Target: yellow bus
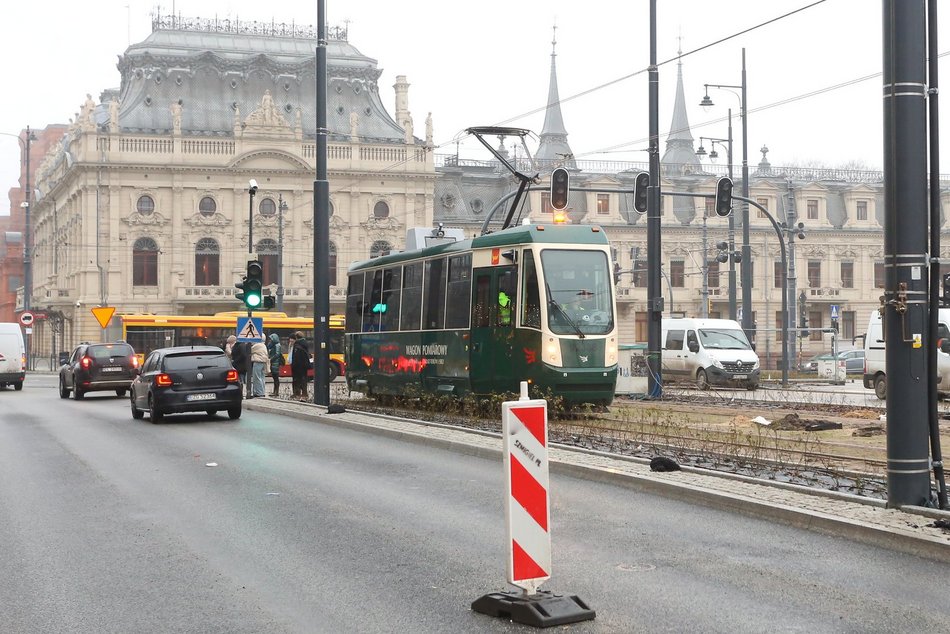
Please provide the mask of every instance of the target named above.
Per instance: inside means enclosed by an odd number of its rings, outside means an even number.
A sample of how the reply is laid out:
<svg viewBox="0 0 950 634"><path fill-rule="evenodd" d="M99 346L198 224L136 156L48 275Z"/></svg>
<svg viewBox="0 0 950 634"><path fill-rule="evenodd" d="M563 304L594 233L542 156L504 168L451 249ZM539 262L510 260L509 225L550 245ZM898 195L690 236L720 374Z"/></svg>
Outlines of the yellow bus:
<svg viewBox="0 0 950 634"><path fill-rule="evenodd" d="M140 361L154 349L182 345L215 345L223 348L229 335L236 334L237 317L246 317L245 311L220 312L214 315L180 315L120 314L113 318L113 324L121 325L121 339L129 343L140 357ZM277 332L286 360L288 337L296 331L301 331L313 350L313 318L290 317L280 312L255 312L253 316L262 318L265 337ZM330 351L329 376L331 381L346 372L343 352L345 323L343 315L330 315L329 334ZM280 376L291 376L290 366L285 363L281 369ZM308 376L312 378L312 368Z"/></svg>

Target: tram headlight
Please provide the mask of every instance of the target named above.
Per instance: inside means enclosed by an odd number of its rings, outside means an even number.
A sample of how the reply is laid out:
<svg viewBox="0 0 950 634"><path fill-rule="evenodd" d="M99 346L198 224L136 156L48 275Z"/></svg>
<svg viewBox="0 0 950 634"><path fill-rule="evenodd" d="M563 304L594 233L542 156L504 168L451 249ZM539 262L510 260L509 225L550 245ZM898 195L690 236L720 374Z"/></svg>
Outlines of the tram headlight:
<svg viewBox="0 0 950 634"><path fill-rule="evenodd" d="M560 341L556 338L550 337L545 346L545 360L550 364L556 366L562 366L561 358Z"/></svg>
<svg viewBox="0 0 950 634"><path fill-rule="evenodd" d="M606 345L606 357L607 365L611 365L617 362L617 346L615 338L612 337L607 340Z"/></svg>

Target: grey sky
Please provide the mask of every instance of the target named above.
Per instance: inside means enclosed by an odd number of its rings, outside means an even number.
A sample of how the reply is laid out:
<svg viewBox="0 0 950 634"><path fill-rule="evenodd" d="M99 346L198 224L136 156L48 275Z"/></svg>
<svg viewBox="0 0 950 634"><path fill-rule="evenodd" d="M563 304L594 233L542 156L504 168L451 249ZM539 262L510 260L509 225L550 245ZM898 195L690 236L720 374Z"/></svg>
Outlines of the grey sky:
<svg viewBox="0 0 950 634"><path fill-rule="evenodd" d="M406 75L410 84L409 105L419 137L427 113L432 112L438 153L454 153L458 139L462 155L479 156L480 146L460 133L469 126L502 124L541 130L547 93L553 25L557 25L557 66L564 121L577 158L644 161L648 122L649 1L489 0L467 5L436 0L407 0L403 2L326 0L329 24L349 26L349 41L384 70L379 84L384 103L393 112L395 75ZM698 106L705 83L740 84L742 47L747 48L749 163L756 165L766 144L772 165L819 163L833 166L857 162L875 170L882 168L882 3L877 0L825 0L794 14L697 52L690 52L812 4L809 0L736 0L712 3L707 0L659 0L659 62L673 60L681 47L686 95L693 136L726 137L726 108L734 108L735 162L741 161L739 99L720 89L710 93L717 106L707 113ZM27 125L39 128L73 118L89 92L95 99L104 88L119 86L116 60L130 43L147 37L153 5L143 0L101 0L95 3L37 0L30 3L8 3L0 32L0 47L8 65L8 92L0 117L0 132L15 134ZM316 24L316 4L311 0L288 0L275 6L249 0L214 2L179 0L173 6L180 15ZM19 145L14 138L0 134L0 214L8 213L7 191L18 184ZM674 60L660 66L660 140L669 132L677 68ZM938 48L950 52L950 40ZM942 115L950 108L942 99ZM943 10L941 24L950 19Z"/></svg>

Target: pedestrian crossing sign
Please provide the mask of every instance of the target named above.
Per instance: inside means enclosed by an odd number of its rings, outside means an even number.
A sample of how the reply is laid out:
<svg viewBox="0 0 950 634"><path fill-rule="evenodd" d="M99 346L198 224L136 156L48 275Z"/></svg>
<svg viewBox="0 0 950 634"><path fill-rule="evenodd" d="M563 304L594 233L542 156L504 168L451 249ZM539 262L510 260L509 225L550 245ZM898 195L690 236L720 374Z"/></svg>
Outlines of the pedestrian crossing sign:
<svg viewBox="0 0 950 634"><path fill-rule="evenodd" d="M237 317L237 324L236 328L237 334L237 340L240 342L264 342L263 329L263 317Z"/></svg>
<svg viewBox="0 0 950 634"><path fill-rule="evenodd" d="M831 305L830 307L831 319L836 321L839 317L839 306L837 305Z"/></svg>

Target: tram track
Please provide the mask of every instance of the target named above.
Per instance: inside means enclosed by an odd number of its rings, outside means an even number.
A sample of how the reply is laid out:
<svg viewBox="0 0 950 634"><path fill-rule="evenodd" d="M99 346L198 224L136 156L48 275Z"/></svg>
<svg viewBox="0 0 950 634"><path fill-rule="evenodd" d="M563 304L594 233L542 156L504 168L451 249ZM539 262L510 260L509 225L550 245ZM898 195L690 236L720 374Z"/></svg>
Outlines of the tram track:
<svg viewBox="0 0 950 634"><path fill-rule="evenodd" d="M886 496L886 453L879 409L833 404L809 404L805 406L748 401L697 399L691 394L680 394L647 401L616 400L606 412L586 411L552 415L549 430L551 443L648 460L659 455L670 457L685 465L879 498ZM380 404L357 393L349 394L341 384L334 402L345 402L349 409L485 432L500 433L500 417L478 416L462 409L462 403L430 398ZM841 429L823 431L777 430L751 422L756 413L764 411L776 418L795 411L803 420L827 420L841 423ZM856 429L878 428L881 433L867 437L849 437Z"/></svg>

